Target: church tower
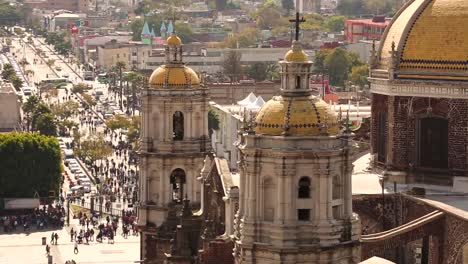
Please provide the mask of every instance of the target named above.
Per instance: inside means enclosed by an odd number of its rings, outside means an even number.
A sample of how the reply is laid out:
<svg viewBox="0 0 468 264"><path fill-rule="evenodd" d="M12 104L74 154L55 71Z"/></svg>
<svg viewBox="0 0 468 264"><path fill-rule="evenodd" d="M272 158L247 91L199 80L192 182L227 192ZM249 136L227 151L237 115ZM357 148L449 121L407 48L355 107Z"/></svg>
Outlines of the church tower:
<svg viewBox="0 0 468 264"><path fill-rule="evenodd" d="M351 174L353 168L347 134L340 132L340 126L335 114L325 102L311 94L309 85L312 63L298 41L299 29L299 13L296 17L296 40L281 62L281 88L280 95L274 97L263 106L256 117L255 121L243 135L242 141L239 146L241 152L240 173L240 205L236 220L236 242L234 252L236 264L295 264L339 264L358 263L360 259L358 240L360 233L360 223L357 215L353 214L352 206Z"/></svg>
<svg viewBox="0 0 468 264"><path fill-rule="evenodd" d="M165 48L166 60L165 64L155 70L149 80L148 88L143 91L142 99L142 115L140 161L140 197L138 215L138 220L142 230L141 247L142 258L151 259L159 258L156 251L164 251L159 240L163 229L173 234L168 225L167 220L172 214L175 205L180 204L184 198L190 200L195 208L199 205L201 198L201 185L197 179L203 166L205 157L211 149L208 133L208 112L209 102L208 91L194 71L183 63L183 48L180 38L173 33L168 39Z"/></svg>

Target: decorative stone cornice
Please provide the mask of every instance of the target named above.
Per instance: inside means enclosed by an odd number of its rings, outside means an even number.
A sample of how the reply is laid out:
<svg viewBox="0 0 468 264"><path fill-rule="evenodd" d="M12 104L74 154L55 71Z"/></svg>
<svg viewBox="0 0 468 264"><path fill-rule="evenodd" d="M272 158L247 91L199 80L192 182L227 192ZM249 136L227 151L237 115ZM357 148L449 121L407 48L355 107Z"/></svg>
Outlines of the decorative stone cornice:
<svg viewBox="0 0 468 264"><path fill-rule="evenodd" d="M387 79L383 79L369 78L371 91L373 93L394 96L411 96L422 97L443 98L464 99L468 99L468 82L446 81L427 81L405 80L396 80L392 81Z"/></svg>

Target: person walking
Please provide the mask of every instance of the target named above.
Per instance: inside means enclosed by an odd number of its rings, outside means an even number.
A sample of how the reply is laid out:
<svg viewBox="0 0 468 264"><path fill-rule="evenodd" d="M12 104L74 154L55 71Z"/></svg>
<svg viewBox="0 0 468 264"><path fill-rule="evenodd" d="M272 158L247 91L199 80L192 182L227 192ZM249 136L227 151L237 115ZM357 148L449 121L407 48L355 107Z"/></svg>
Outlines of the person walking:
<svg viewBox="0 0 468 264"><path fill-rule="evenodd" d="M52 244L54 244L55 233L53 232L52 231L50 244L54 245Z"/></svg>
<svg viewBox="0 0 468 264"><path fill-rule="evenodd" d="M55 245L57 245L58 239L59 238L58 233L55 233L55 237L54 235L55 239Z"/></svg>
<svg viewBox="0 0 468 264"><path fill-rule="evenodd" d="M49 256L50 254L50 247L47 243L45 250L46 248L46 256Z"/></svg>
<svg viewBox="0 0 468 264"><path fill-rule="evenodd" d="M74 248L74 254L78 254L79 252L78 248L78 244L76 240L75 239Z"/></svg>
<svg viewBox="0 0 468 264"><path fill-rule="evenodd" d="M74 229L72 228L70 232L71 242L73 242L74 233Z"/></svg>

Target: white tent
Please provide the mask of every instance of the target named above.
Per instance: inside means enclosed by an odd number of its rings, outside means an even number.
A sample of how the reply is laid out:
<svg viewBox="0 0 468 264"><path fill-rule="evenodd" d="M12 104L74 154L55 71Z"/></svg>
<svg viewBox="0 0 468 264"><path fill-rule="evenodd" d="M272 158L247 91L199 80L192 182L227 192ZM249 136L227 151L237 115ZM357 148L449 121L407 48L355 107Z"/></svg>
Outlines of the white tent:
<svg viewBox="0 0 468 264"><path fill-rule="evenodd" d="M251 110L259 110L265 103L265 102L261 96L258 96L256 100L250 104L246 106L246 109Z"/></svg>
<svg viewBox="0 0 468 264"><path fill-rule="evenodd" d="M237 102L238 104L238 105L242 106L246 106L251 104L251 103L255 102L257 98L253 92L251 92L246 98L242 100Z"/></svg>

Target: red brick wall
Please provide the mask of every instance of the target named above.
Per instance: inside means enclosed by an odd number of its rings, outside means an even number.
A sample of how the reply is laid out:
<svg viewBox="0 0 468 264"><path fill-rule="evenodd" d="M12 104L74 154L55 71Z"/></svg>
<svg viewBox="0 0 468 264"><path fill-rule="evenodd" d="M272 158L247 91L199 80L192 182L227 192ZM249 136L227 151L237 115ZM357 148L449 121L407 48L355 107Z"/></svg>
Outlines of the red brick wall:
<svg viewBox="0 0 468 264"><path fill-rule="evenodd" d="M378 129L380 124L379 123L379 114L383 112L387 112L387 96L383 95L376 94L372 94L372 102L371 107L372 111L371 116L371 153L376 153L378 150Z"/></svg>
<svg viewBox="0 0 468 264"><path fill-rule="evenodd" d="M233 251L234 246L233 242L227 239L216 239L208 243L203 250L200 255L200 264L234 264Z"/></svg>
<svg viewBox="0 0 468 264"><path fill-rule="evenodd" d="M426 116L429 104L432 109L432 115L448 119L449 122L448 141L448 158L449 162L448 167L454 175L464 175L467 168L467 155L464 147L468 145L468 105L468 100L448 99L432 99L424 98L396 97L392 106L394 110L394 134L385 137L393 136L393 169L404 170L408 170L411 164L416 165L417 159L416 125L418 118ZM378 116L380 112L387 111L388 97L384 95L373 94L371 122L371 145L372 153L376 153L378 144L378 133L379 124Z"/></svg>

